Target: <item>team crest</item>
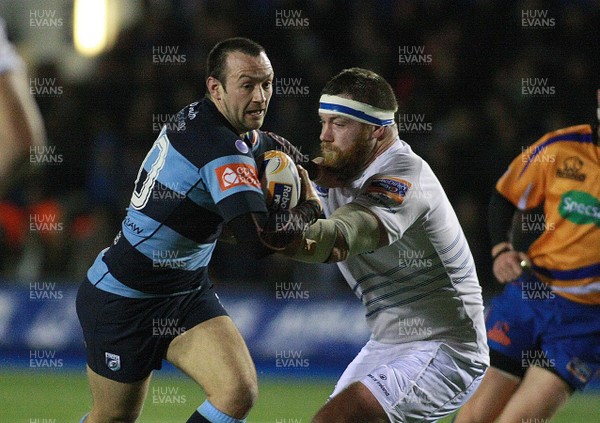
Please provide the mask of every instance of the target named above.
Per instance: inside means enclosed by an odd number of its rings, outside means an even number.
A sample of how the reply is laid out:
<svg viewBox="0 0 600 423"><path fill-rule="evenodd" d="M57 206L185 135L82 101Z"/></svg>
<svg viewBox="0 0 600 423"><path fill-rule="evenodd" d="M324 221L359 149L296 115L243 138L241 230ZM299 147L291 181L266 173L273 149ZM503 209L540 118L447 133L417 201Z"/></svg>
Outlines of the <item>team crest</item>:
<svg viewBox="0 0 600 423"><path fill-rule="evenodd" d="M108 368L113 371L117 371L121 369L121 365L120 356L116 354L105 352L105 362Z"/></svg>
<svg viewBox="0 0 600 423"><path fill-rule="evenodd" d="M586 174L580 172L583 166L584 162L580 158L576 156L572 156L564 160L562 168L558 168L556 171L556 176L562 178L572 179L577 181L582 182L586 179Z"/></svg>
<svg viewBox="0 0 600 423"><path fill-rule="evenodd" d="M322 187L316 184L313 184L316 190L318 195L321 197L328 198L329 194L329 189L327 188Z"/></svg>

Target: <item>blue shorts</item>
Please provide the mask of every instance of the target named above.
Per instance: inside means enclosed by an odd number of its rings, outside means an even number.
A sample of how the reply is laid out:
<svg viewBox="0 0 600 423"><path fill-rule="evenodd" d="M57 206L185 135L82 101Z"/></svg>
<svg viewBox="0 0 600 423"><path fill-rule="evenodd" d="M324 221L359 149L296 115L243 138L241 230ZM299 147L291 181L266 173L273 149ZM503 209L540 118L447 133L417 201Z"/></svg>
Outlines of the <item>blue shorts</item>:
<svg viewBox="0 0 600 423"><path fill-rule="evenodd" d="M175 337L209 319L227 314L210 285L184 295L147 299L135 299L123 297L98 289L86 279L79 288L76 301L76 310L84 334L87 363L94 372L112 380L124 383L131 383L144 379L154 370L160 369L170 343Z"/></svg>
<svg viewBox="0 0 600 423"><path fill-rule="evenodd" d="M568 383L572 389L583 389L587 384L600 370L600 306L579 304L558 295L532 275L528 275L506 286L502 294L493 299L486 318L486 326L492 366L520 377L523 376L528 367L535 365L552 371Z"/></svg>

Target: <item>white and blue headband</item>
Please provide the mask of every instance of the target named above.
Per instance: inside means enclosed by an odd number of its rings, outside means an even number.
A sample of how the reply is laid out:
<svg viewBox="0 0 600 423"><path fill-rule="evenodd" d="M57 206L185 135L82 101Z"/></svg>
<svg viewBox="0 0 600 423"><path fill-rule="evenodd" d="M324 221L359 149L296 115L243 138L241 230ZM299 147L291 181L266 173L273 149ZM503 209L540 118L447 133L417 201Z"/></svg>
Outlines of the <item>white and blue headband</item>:
<svg viewBox="0 0 600 423"><path fill-rule="evenodd" d="M391 110L385 110L377 108L368 104L353 100L334 95L323 94L320 98L319 109L320 113L338 114L360 122L380 126L389 126L395 123L394 118L395 111Z"/></svg>

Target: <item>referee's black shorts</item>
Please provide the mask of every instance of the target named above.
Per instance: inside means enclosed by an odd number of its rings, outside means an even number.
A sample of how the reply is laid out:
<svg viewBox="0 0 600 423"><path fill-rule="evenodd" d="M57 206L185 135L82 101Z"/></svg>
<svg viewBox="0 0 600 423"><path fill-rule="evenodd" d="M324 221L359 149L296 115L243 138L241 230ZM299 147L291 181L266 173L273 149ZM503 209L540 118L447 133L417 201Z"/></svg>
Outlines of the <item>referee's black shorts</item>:
<svg viewBox="0 0 600 423"><path fill-rule="evenodd" d="M79 289L76 301L76 310L84 335L87 363L94 372L112 380L125 383L131 383L144 379L155 369L161 369L170 342L178 335L209 319L227 314L210 285L188 294L168 297L145 299L132 299L106 292L95 287L88 280L84 280Z"/></svg>

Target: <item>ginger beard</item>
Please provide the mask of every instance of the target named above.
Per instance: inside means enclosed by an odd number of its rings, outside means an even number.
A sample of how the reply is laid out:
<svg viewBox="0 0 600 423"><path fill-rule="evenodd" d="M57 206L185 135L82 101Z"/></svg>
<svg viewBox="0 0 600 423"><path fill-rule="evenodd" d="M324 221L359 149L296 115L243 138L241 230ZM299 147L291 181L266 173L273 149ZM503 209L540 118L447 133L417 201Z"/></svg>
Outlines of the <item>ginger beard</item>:
<svg viewBox="0 0 600 423"><path fill-rule="evenodd" d="M324 159L322 164L327 170L335 175L339 180L346 181L351 179L359 174L360 172L370 160L375 147L375 142L369 137L370 133L369 128L364 128L356 139L352 141L351 145L348 149L343 150L329 142L321 142L321 157Z"/></svg>

